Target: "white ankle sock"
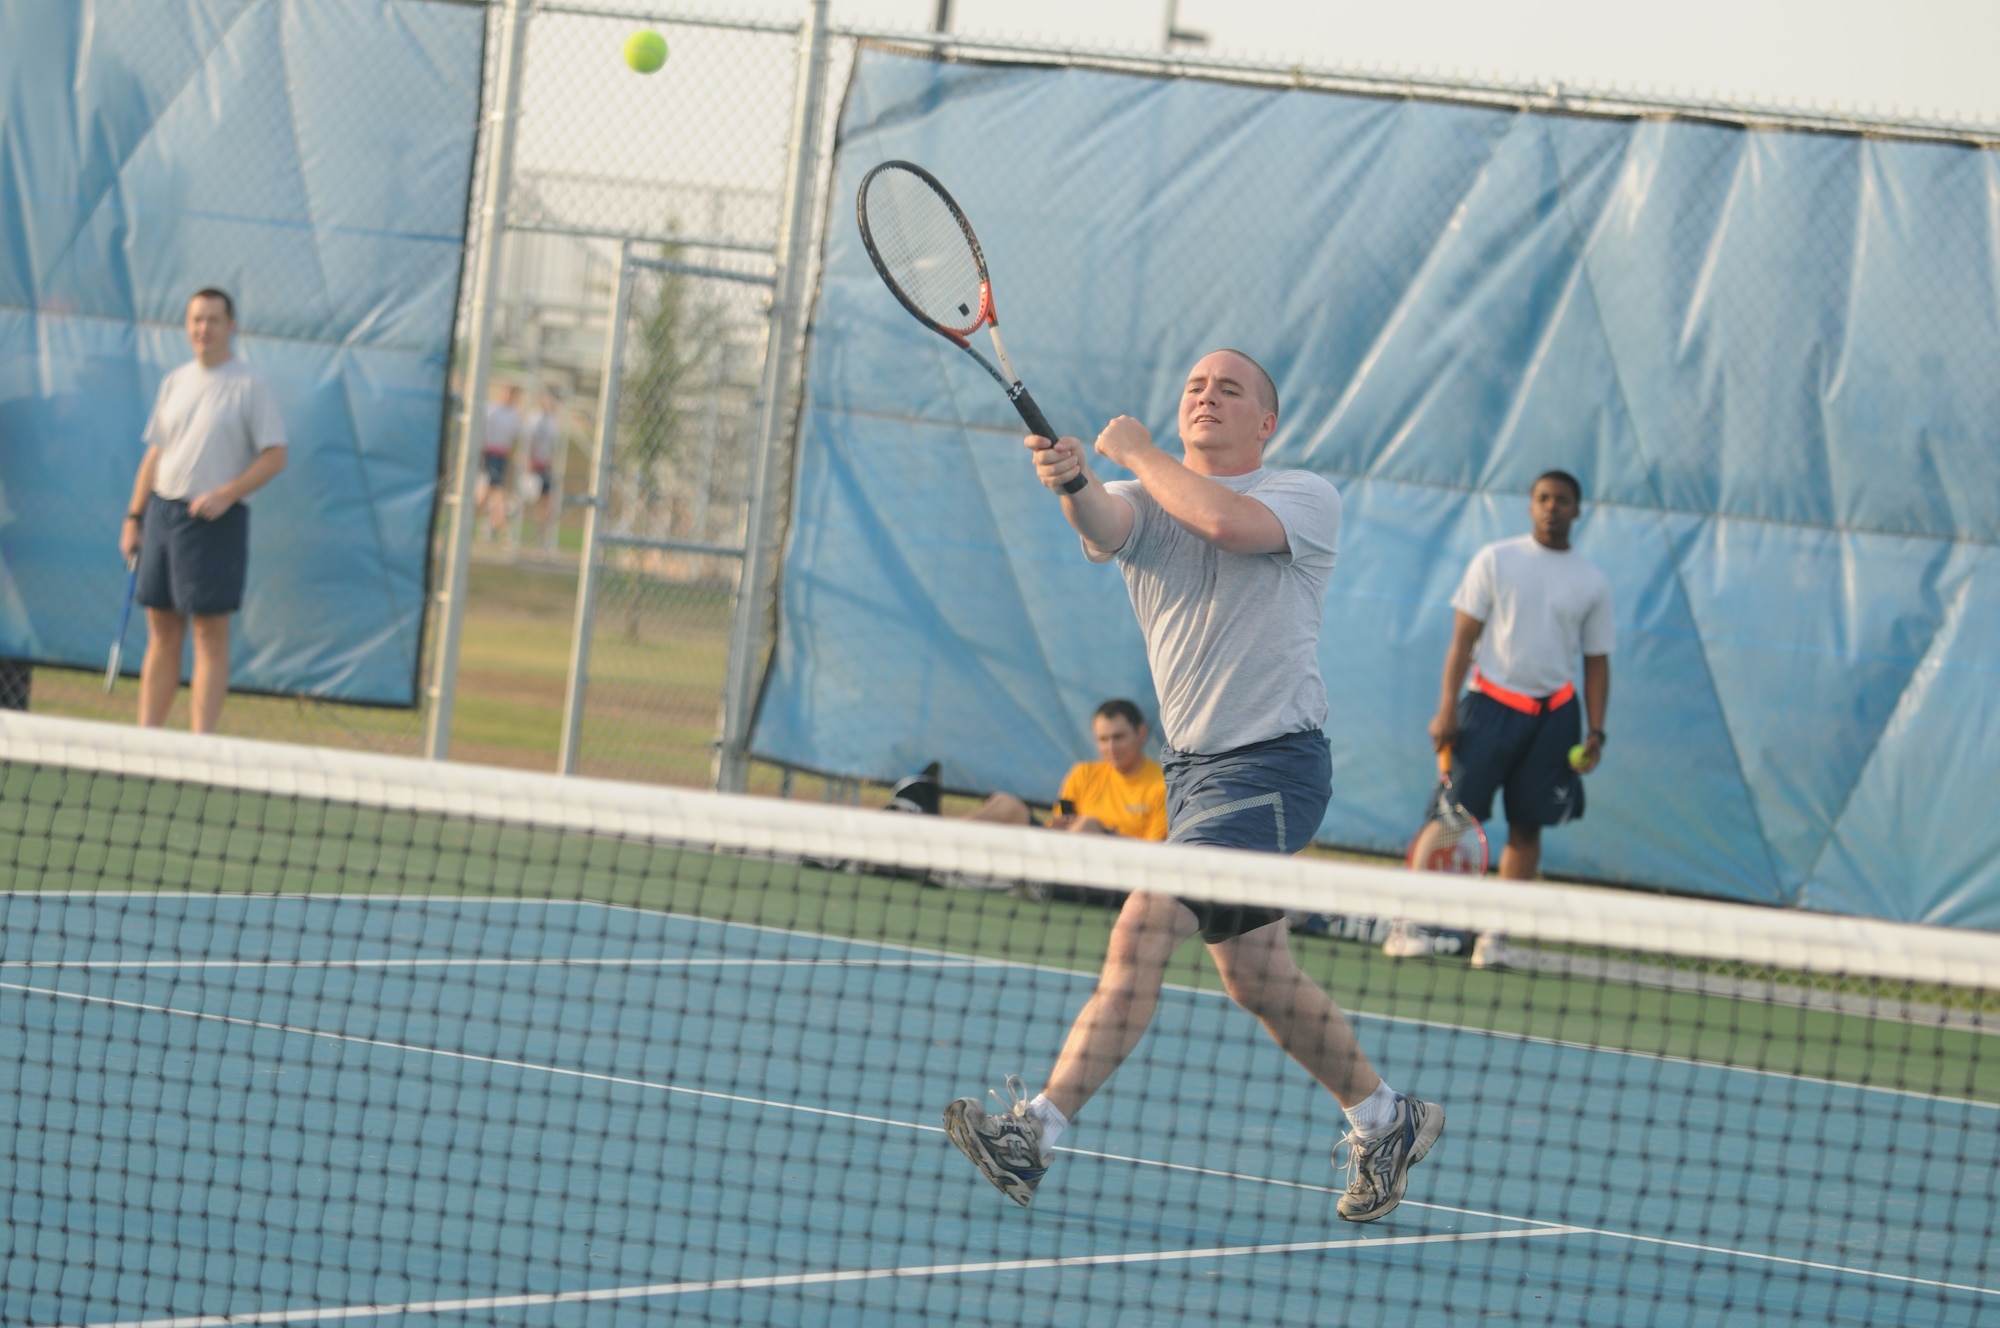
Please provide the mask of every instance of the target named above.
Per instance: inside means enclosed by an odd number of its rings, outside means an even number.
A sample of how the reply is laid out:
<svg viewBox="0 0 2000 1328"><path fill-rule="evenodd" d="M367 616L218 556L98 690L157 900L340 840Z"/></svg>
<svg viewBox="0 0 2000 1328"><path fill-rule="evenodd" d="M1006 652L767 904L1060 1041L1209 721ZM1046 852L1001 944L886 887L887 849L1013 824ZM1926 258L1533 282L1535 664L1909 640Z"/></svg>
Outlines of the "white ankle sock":
<svg viewBox="0 0 2000 1328"><path fill-rule="evenodd" d="M1381 1082L1369 1097L1352 1107L1345 1109L1345 1115L1357 1133L1364 1139L1379 1135L1394 1127L1397 1122L1396 1099L1398 1095L1386 1082Z"/></svg>
<svg viewBox="0 0 2000 1328"><path fill-rule="evenodd" d="M1041 1126L1042 1132L1039 1149L1041 1162L1046 1165L1052 1155L1056 1141L1069 1124L1065 1115L1043 1094L1039 1094L1027 1103L1029 1113L1033 1115Z"/></svg>

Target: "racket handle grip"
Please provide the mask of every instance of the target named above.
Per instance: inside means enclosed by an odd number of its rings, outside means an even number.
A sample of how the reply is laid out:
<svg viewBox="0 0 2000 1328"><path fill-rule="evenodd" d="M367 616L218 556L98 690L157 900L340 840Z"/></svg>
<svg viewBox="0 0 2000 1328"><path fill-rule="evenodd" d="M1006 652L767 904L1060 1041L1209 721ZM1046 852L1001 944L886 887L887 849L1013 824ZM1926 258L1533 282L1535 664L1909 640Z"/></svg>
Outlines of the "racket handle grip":
<svg viewBox="0 0 2000 1328"><path fill-rule="evenodd" d="M1050 424L1026 388L1017 385L1017 389L1009 394L1022 419L1034 435L1054 440L1059 436ZM1087 486L1088 480L1084 473L1080 472L1062 485L1062 493L1073 494Z"/></svg>
<svg viewBox="0 0 2000 1328"><path fill-rule="evenodd" d="M1437 753L1440 775L1446 777L1450 776L1452 761L1452 747L1448 744L1438 749Z"/></svg>

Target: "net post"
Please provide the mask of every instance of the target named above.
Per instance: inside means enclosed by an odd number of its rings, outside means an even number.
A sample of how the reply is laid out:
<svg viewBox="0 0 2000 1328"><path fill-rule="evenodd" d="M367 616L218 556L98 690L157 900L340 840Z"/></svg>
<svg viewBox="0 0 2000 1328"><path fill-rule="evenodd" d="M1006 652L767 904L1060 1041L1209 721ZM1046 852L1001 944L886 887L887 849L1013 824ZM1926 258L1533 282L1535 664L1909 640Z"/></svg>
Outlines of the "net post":
<svg viewBox="0 0 2000 1328"><path fill-rule="evenodd" d="M631 242L628 238L619 245L617 270L610 310L596 432L584 500L584 526L578 574L578 586L557 771L565 776L576 772L598 577L599 525L605 502L605 458L613 451L619 409L624 347L632 281Z"/></svg>
<svg viewBox="0 0 2000 1328"><path fill-rule="evenodd" d="M773 588L776 551L774 486L783 473L775 455L783 440L806 310L807 278L812 259L810 243L829 58L828 0L813 0L801 30L798 85L789 149L783 229L776 254L777 280L767 325L757 438L745 530L745 553L732 615L720 737L712 773L714 787L725 792L742 792L747 784L749 735L767 637L768 596Z"/></svg>
<svg viewBox="0 0 2000 1328"><path fill-rule="evenodd" d="M426 758L437 762L448 758L462 626L473 538L479 514L474 508L479 447L492 358L492 312L497 296L531 8L525 0L506 0L501 19L500 83L495 100L500 108L491 121L497 131L481 209L477 266L469 317L471 356L462 405L457 462L453 476L452 519L445 555L444 588L438 599L438 630L431 663L424 752Z"/></svg>

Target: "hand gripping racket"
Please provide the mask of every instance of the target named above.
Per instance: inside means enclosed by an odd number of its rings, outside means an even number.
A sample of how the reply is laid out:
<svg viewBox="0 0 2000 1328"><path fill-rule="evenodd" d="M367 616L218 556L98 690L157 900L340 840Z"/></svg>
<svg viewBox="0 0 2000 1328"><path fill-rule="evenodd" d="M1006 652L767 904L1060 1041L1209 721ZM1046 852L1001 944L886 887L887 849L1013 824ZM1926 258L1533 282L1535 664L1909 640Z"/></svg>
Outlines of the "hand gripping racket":
<svg viewBox="0 0 2000 1328"><path fill-rule="evenodd" d="M1484 874L1488 864L1488 844L1479 822L1470 816L1458 802L1451 778L1451 749L1447 746L1438 752L1440 778L1431 798L1427 819L1412 841L1407 854L1407 865L1413 869L1475 875Z"/></svg>
<svg viewBox="0 0 2000 1328"><path fill-rule="evenodd" d="M137 561L136 557L128 563L128 581L118 628L110 649L103 690L108 694L112 692L119 673L123 640L126 634L135 598L137 571Z"/></svg>
<svg viewBox="0 0 2000 1328"><path fill-rule="evenodd" d="M991 285L983 253L968 220L941 183L925 169L908 162L893 160L876 165L864 178L857 195L857 216L863 242L875 267L892 294L917 320L963 349L999 383L1033 434L1054 440L1058 436L1012 368L999 332ZM975 349L968 338L983 326L988 330L998 367ZM1062 486L1063 493L1077 493L1089 482L1081 472Z"/></svg>

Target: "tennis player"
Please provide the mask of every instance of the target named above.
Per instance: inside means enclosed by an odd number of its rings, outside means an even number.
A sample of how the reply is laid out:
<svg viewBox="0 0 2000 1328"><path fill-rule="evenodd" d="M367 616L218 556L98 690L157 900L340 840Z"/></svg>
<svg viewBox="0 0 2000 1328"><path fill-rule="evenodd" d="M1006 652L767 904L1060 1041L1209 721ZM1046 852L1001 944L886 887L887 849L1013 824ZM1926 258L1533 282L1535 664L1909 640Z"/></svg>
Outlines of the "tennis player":
<svg viewBox="0 0 2000 1328"><path fill-rule="evenodd" d="M1487 545L1473 557L1452 599L1456 624L1443 669L1439 706L1428 730L1437 748L1452 747L1455 786L1463 808L1482 823L1491 816L1495 793L1503 790L1508 833L1498 869L1502 878L1533 879L1539 870L1542 829L1579 819L1584 811L1583 775L1596 768L1602 756L1615 634L1611 588L1605 575L1569 543L1581 507L1581 484L1567 472L1553 469L1537 478L1530 495L1532 533ZM1573 768L1568 752L1580 739L1587 755ZM1582 663L1582 703L1579 709L1575 679L1579 656Z"/></svg>
<svg viewBox="0 0 2000 1328"><path fill-rule="evenodd" d="M138 468L120 538L121 553L136 564L136 602L146 610L148 641L141 672L138 721L142 727L163 726L180 684L184 644L192 623L193 669L190 690L190 729L199 735L215 731L230 682L230 619L241 607L247 580L250 511L247 499L286 467L287 434L276 396L263 377L233 355L233 300L222 290L206 287L189 297L184 327L195 358L164 375L143 436L146 448Z"/></svg>
<svg viewBox="0 0 2000 1328"><path fill-rule="evenodd" d="M1328 707L1316 659L1323 595L1336 555L1341 498L1329 482L1308 472L1266 470L1261 452L1278 424L1277 390L1263 369L1239 350L1207 354L1189 373L1178 412L1185 461L1159 450L1144 425L1125 415L1112 420L1094 442L1097 454L1133 472L1137 479L1104 484L1088 468L1078 439L1029 438L1040 480L1054 492L1080 473L1088 483L1062 503L1090 561L1119 563L1142 630L1160 702L1170 841L1293 854L1308 843L1330 799L1330 753L1321 729ZM1114 928L1097 988L1074 1022L1043 1091L1026 1101L1018 1077L1007 1077L1012 1106L995 1116L970 1097L953 1102L944 1112L947 1132L987 1178L1020 1205L1029 1204L1063 1131L1136 1046L1154 1014L1167 963L1174 949L1198 933L1207 944L1229 995L1258 1018L1272 1038L1338 1100L1348 1119L1349 1182L1336 1210L1347 1221L1375 1221L1401 1202L1409 1168L1427 1153L1443 1129L1443 1110L1393 1090L1376 1074L1340 1008L1294 964L1282 912L1135 891L1126 901Z"/></svg>

